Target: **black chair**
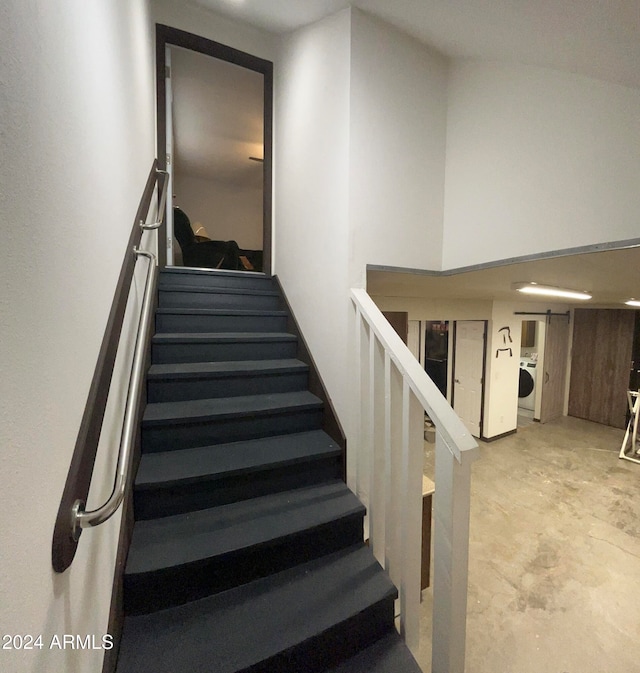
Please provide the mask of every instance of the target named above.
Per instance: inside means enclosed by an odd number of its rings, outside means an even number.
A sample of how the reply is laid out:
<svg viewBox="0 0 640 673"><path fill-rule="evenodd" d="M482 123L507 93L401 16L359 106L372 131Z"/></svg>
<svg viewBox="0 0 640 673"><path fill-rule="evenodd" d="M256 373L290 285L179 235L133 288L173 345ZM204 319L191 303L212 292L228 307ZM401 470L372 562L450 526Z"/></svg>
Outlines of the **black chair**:
<svg viewBox="0 0 640 673"><path fill-rule="evenodd" d="M174 235L181 248L184 266L204 268L237 270L240 266L238 244L234 241L228 241L198 240L194 234L188 216L177 205L173 210L173 223Z"/></svg>

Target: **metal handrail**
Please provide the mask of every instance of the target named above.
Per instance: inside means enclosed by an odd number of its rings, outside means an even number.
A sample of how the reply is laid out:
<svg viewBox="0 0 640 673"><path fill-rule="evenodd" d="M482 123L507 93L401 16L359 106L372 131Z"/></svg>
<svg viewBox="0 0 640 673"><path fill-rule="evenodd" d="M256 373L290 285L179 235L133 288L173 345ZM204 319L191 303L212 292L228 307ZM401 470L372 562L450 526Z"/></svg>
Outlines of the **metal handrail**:
<svg viewBox="0 0 640 673"><path fill-rule="evenodd" d="M76 500L71 511L72 539L78 540L83 528L96 526L106 521L116 512L124 497L129 474L135 436L136 435L135 420L141 392L146 351L146 339L151 321L157 264L156 254L136 248L132 251L136 257L145 257L149 260L140 321L137 333L128 391L116 473L112 493L104 504L96 509L89 511L85 510L85 501Z"/></svg>
<svg viewBox="0 0 640 673"><path fill-rule="evenodd" d="M169 181L169 174L167 170L156 169L156 173L164 175L164 179L163 186L161 191L159 204L156 217L159 218L155 222L147 223L141 220L140 223L140 227L144 230L155 230L159 228L164 220L164 214L166 203Z"/></svg>

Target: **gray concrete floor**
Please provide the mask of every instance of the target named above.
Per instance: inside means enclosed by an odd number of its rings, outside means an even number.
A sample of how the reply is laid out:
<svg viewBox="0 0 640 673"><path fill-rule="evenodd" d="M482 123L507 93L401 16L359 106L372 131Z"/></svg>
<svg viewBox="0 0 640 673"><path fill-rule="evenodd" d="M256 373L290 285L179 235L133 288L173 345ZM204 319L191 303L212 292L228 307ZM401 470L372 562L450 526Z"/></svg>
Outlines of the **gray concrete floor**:
<svg viewBox="0 0 640 673"><path fill-rule="evenodd" d="M520 429L515 435L490 443L481 443L481 458L473 465L466 654L466 673L628 673L640 671L640 466L617 458L624 432L571 417L543 425L536 423ZM425 672L431 671L431 590L423 591L420 663ZM432 476L434 445L426 443L426 475Z"/></svg>

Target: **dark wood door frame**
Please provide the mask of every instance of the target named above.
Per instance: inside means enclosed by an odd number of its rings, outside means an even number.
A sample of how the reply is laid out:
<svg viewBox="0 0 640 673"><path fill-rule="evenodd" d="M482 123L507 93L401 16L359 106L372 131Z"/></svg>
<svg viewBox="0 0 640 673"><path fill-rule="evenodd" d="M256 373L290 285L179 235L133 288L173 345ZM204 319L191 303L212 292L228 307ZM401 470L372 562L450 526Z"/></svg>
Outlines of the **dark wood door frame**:
<svg viewBox="0 0 640 673"><path fill-rule="evenodd" d="M264 151L263 174L263 240L264 272L271 275L272 215L272 168L273 146L273 63L217 42L174 28L156 23L156 61L157 135L158 161L159 168L166 169L166 117L165 50L167 46L177 46L201 53L263 74L264 78ZM161 267L166 266L166 245L159 245L159 263ZM159 236L159 241L166 240L166 223L162 224Z"/></svg>

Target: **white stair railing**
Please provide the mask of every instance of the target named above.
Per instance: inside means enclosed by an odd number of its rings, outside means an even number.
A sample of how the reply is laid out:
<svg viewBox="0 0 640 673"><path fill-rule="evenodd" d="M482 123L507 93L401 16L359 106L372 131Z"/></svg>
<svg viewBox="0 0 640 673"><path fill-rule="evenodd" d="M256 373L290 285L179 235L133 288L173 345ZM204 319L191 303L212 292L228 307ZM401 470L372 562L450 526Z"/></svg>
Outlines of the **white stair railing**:
<svg viewBox="0 0 640 673"><path fill-rule="evenodd" d="M434 507L434 549L432 673L464 673L471 463L478 457L478 445L441 393L382 314L365 290L352 288L351 295L354 309L360 397L360 421L356 439L349 444L347 473L349 484L367 506L370 544L375 556L387 571L399 590L400 632L415 655L419 646L421 556L422 479L424 452L424 411L430 417L436 429L436 455Z"/></svg>

